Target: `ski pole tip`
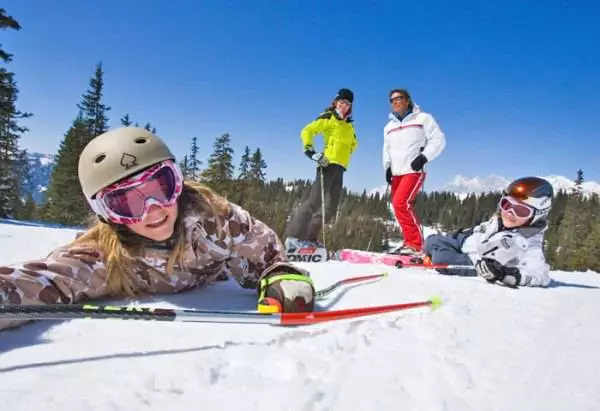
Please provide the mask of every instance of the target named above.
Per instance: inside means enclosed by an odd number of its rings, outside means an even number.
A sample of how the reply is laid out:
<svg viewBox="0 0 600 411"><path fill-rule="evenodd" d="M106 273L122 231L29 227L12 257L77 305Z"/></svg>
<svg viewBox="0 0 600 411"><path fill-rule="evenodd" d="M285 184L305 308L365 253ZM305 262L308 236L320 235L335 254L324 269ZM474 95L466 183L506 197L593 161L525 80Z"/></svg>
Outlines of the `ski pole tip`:
<svg viewBox="0 0 600 411"><path fill-rule="evenodd" d="M430 304L433 310L435 310L439 308L442 305L443 301L441 297L439 296L434 296L429 299L429 300L431 304Z"/></svg>

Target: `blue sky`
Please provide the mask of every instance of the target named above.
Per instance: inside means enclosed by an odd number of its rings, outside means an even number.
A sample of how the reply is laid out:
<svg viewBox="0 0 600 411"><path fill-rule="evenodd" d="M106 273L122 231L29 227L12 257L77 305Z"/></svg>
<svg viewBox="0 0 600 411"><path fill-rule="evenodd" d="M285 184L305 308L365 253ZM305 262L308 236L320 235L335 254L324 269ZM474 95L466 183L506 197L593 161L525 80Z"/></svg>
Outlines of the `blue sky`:
<svg viewBox="0 0 600 411"><path fill-rule="evenodd" d="M389 111L387 92L393 87L408 87L415 101L436 118L448 138L445 151L429 165L426 190L440 188L457 174L469 176L496 174L511 178L526 174L575 176L576 169L582 167L588 180L600 180L600 138L597 121L600 116L600 31L597 21L600 3L593 1L423 1L419 2L279 1L226 1L4 0L3 7L23 25L23 31L1 32L0 44L15 57L9 68L15 72L20 89L19 108L35 115L24 123L30 129L21 142L31 151L54 153L77 112L77 105L99 60L105 69L105 101L110 107L111 127L127 112L139 123L152 122L180 157L189 150L191 137L197 136L206 160L215 137L225 132L231 133L237 163L245 145L261 148L268 164L267 177L314 178L314 165L303 155L299 133L330 102L338 88L349 87L355 92L354 120L360 145L345 176L345 184L355 191L385 185L381 161L382 133Z"/></svg>

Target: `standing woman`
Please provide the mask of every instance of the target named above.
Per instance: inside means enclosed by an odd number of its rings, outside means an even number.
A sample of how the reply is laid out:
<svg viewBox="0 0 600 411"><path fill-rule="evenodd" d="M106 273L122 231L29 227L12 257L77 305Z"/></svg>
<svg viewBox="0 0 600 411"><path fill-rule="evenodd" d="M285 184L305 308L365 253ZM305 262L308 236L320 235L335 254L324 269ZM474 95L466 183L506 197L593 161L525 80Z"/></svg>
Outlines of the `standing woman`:
<svg viewBox="0 0 600 411"><path fill-rule="evenodd" d="M343 88L338 91L330 106L313 121L306 125L301 132L301 137L305 155L317 163L316 179L311 189L309 198L296 211L289 222L286 231L285 245L288 253L295 249L309 246L324 247L317 241L322 225L322 200L325 206L325 219L327 223L335 215L343 186L343 174L347 170L351 157L357 146L357 140L351 115L354 95L351 90ZM314 149L313 140L317 134L323 134L324 147L322 152L318 152ZM323 191L321 187L321 177L323 182ZM322 191L325 198L320 198Z"/></svg>
<svg viewBox="0 0 600 411"><path fill-rule="evenodd" d="M393 89L389 95L391 110L388 122L384 129L383 162L387 183L391 185L391 197L395 215L400 226L404 237L404 244L396 253L409 255L422 256L423 248L423 237L418 219L412 205L423 184L426 177L425 164L431 161L441 153L445 146L445 137L432 115L424 112L414 103L408 91L404 89Z"/></svg>

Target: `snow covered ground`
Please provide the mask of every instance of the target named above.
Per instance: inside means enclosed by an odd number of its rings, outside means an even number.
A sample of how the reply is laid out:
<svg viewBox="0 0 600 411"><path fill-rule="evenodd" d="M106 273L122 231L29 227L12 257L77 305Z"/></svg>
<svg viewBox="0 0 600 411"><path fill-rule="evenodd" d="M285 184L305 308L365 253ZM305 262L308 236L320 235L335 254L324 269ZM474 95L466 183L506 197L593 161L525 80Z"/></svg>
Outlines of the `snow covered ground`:
<svg viewBox="0 0 600 411"><path fill-rule="evenodd" d="M426 308L314 326L290 328L255 325L223 325L188 323L160 323L106 320L40 321L0 333L0 405L7 410L214 410L519 410L598 410L600 406L600 355L600 275L593 273L553 272L554 283L549 289L512 289L489 285L476 278L454 278L419 269L398 269L382 266L329 262L301 264L313 272L318 289L347 276L388 271L391 276L381 281L348 287L321 303L324 308L343 308L420 300L439 293L446 301L436 312ZM51 247L73 239L74 230L0 224L0 262L5 264L45 255ZM254 309L254 294L228 282L177 295L163 296L138 302L143 305L193 308Z"/></svg>

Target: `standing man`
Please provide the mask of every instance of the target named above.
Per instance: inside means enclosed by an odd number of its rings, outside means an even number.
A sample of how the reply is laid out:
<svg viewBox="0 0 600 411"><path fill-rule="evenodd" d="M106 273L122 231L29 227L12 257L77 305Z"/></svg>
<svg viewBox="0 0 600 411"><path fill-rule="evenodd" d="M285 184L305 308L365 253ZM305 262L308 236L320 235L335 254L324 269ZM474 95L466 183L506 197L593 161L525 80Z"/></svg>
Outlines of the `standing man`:
<svg viewBox="0 0 600 411"><path fill-rule="evenodd" d="M404 89L393 89L389 94L391 109L388 122L384 129L383 162L387 183L391 185L391 198L396 218L401 228L404 239L404 244L396 253L407 255L423 256L423 235L420 227L420 223L413 209L413 203L423 184L426 177L425 165L439 155L445 147L445 136L432 116L422 111L413 101L408 91Z"/></svg>

